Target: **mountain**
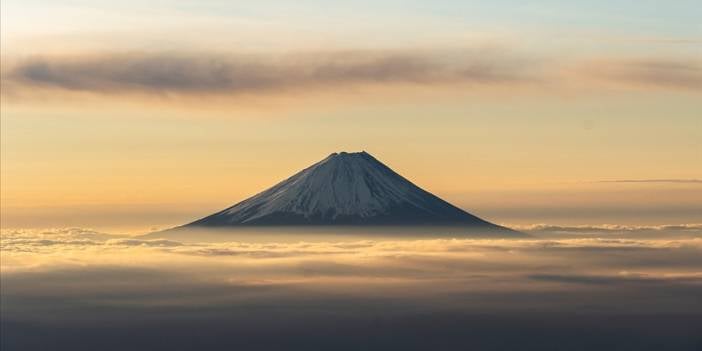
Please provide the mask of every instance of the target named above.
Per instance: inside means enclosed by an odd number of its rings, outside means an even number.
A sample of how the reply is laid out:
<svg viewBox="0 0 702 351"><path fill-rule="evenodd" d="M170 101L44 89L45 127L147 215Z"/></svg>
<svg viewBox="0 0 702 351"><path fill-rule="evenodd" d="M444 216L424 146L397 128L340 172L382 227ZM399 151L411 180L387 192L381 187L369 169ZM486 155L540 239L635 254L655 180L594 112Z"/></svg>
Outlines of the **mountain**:
<svg viewBox="0 0 702 351"><path fill-rule="evenodd" d="M420 188L391 169L366 152L347 153L341 152L331 155L270 188L254 196L221 211L188 224L182 227L301 226L332 225L358 226L457 226L506 231L510 230L482 220Z"/></svg>

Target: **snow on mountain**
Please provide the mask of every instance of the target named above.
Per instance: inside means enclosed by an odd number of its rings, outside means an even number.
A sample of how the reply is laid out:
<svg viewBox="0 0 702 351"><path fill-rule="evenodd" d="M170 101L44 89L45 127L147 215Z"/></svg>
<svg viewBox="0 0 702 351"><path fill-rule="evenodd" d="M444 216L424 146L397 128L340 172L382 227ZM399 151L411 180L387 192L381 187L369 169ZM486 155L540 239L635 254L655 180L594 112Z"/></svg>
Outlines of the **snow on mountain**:
<svg viewBox="0 0 702 351"><path fill-rule="evenodd" d="M472 215L420 188L398 174L366 152L349 153L342 152L333 154L272 187L229 208L186 225L210 227L270 225L455 225L491 228L501 228Z"/></svg>

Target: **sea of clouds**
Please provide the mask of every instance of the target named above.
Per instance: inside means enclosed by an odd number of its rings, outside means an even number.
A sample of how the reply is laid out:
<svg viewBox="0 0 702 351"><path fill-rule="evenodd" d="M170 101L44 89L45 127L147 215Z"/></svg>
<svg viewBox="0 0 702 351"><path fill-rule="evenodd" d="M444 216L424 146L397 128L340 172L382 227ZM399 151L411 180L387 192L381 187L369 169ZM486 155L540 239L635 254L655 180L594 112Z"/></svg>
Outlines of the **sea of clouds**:
<svg viewBox="0 0 702 351"><path fill-rule="evenodd" d="M702 224L649 227L539 225L520 228L532 237L517 239L466 238L307 240L272 242L235 241L223 242L192 242L113 235L85 229L3 230L1 244L3 350L44 348L50 345L55 349L120 349L146 346L150 349L193 349L210 348L285 349L289 346L344 349L377 348L397 343L407 350L465 345L468 340L481 349L508 349L518 344L524 349L590 349L603 346L642 350L664 345L669 349L692 350L702 342L694 327L702 318ZM265 338L272 332L279 338Z"/></svg>

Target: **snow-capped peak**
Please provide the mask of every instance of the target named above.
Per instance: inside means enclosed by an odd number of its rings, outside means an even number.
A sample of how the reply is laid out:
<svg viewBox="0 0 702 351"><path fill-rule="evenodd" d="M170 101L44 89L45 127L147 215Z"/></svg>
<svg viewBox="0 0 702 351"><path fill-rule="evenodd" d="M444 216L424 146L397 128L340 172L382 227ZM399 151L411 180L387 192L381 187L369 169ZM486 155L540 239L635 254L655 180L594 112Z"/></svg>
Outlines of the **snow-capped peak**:
<svg viewBox="0 0 702 351"><path fill-rule="evenodd" d="M283 225L312 225L323 224L327 225L342 224L352 225L423 224L455 224L481 226L493 226L423 190L390 169L365 151L332 153L329 156L272 187L229 208L189 224L191 226Z"/></svg>

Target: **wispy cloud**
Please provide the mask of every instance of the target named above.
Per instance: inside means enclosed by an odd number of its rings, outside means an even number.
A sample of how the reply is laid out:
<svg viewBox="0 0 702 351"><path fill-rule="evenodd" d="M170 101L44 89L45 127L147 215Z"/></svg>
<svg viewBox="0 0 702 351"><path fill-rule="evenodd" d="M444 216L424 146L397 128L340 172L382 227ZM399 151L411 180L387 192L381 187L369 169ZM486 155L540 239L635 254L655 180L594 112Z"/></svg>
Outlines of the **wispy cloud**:
<svg viewBox="0 0 702 351"><path fill-rule="evenodd" d="M659 179L623 179L607 180L593 181L596 183L676 183L691 184L702 183L702 179L686 179L663 178Z"/></svg>
<svg viewBox="0 0 702 351"><path fill-rule="evenodd" d="M217 93L228 94L268 92L272 91L332 87L361 84L378 84L499 83L529 80L527 64L522 60L496 53L461 52L449 55L411 51L347 51L343 52L323 52L311 54L269 55L194 53L138 53L65 57L39 57L20 62L4 74L3 80L21 85L103 93Z"/></svg>
<svg viewBox="0 0 702 351"><path fill-rule="evenodd" d="M58 56L41 56L4 63L2 78L3 95L22 98L55 97L63 93L90 93L100 97L125 95L199 97L251 97L290 93L357 91L361 88L375 88L392 89L412 87L452 88L451 92L462 91L478 92L498 88L500 92L546 91L615 85L634 88L702 90L702 62L685 58L653 59L644 58L591 60L548 58L531 55L520 55L509 49L419 50L348 50L277 54L222 53L206 52L139 52Z"/></svg>
<svg viewBox="0 0 702 351"><path fill-rule="evenodd" d="M666 88L674 88L696 90L702 90L702 62L698 59L657 59L635 58L633 59L606 59L589 61L580 64L578 70L580 74L600 80L630 85Z"/></svg>

